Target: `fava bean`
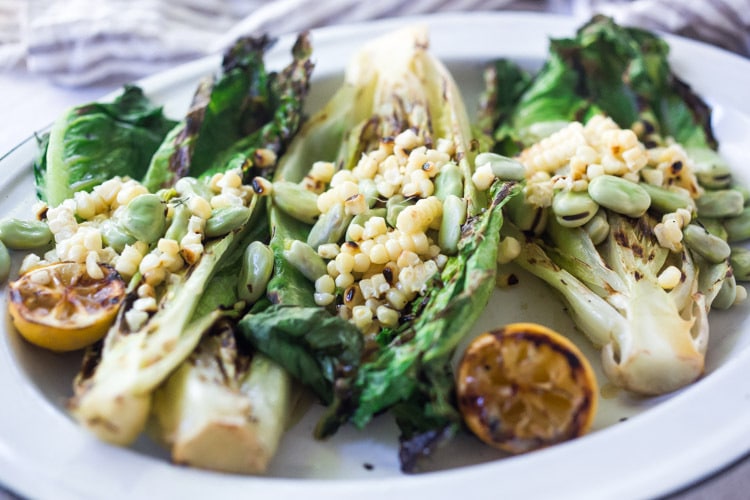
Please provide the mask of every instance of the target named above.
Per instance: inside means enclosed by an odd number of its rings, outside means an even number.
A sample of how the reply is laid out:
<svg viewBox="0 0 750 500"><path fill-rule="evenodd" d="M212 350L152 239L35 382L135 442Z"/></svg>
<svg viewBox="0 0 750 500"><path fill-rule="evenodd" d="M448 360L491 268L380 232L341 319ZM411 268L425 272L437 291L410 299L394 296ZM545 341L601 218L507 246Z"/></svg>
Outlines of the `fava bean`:
<svg viewBox="0 0 750 500"><path fill-rule="evenodd" d="M283 250L283 255L286 260L312 282L327 273L327 267L324 261L310 245L298 240L293 240L289 246Z"/></svg>
<svg viewBox="0 0 750 500"><path fill-rule="evenodd" d="M442 166L434 181L434 195L442 201L450 194L461 197L463 196L463 177L459 168L455 163L451 162Z"/></svg>
<svg viewBox="0 0 750 500"><path fill-rule="evenodd" d="M458 245L461 235L462 227L466 220L467 210L466 203L463 198L453 195L448 195L443 202L443 213L438 235L438 243L443 254L448 255L455 255L458 250Z"/></svg>
<svg viewBox="0 0 750 500"><path fill-rule="evenodd" d="M727 241L732 242L737 242L749 239L750 237L750 207L745 207L739 215L727 218L722 221L727 232Z"/></svg>
<svg viewBox="0 0 750 500"><path fill-rule="evenodd" d="M686 148L686 153L694 161L694 171L699 183L703 186L709 189L723 189L728 187L732 180L732 174L729 166L717 152L707 148Z"/></svg>
<svg viewBox="0 0 750 500"><path fill-rule="evenodd" d="M732 266L733 274L737 281L750 281L750 250L743 247L732 246L731 249L730 262Z"/></svg>
<svg viewBox="0 0 750 500"><path fill-rule="evenodd" d="M53 235L48 226L45 222L37 221L29 221L13 218L0 220L0 239L7 248L18 250L29 250L43 247L51 243L53 239Z"/></svg>
<svg viewBox="0 0 750 500"><path fill-rule="evenodd" d="M547 219L549 215L549 211L545 208L533 206L525 202L525 196L521 194L511 198L506 204L505 209L509 219L518 229L524 232L540 235L544 230L547 224Z"/></svg>
<svg viewBox="0 0 750 500"><path fill-rule="evenodd" d="M588 233L589 237L594 245L598 245L604 242L610 234L610 226L605 213L603 210L599 210L582 228Z"/></svg>
<svg viewBox="0 0 750 500"><path fill-rule="evenodd" d="M165 233L164 237L178 242L187 234L189 221L192 213L186 203L180 203L174 206L172 219Z"/></svg>
<svg viewBox="0 0 750 500"><path fill-rule="evenodd" d="M320 211L317 206L317 194L304 188L299 184L287 181L278 181L273 184L273 189L272 196L274 204L290 216L302 222L313 225L320 214Z"/></svg>
<svg viewBox="0 0 750 500"><path fill-rule="evenodd" d="M735 302L737 294L736 289L736 282L735 278L732 274L728 274L725 278L718 293L711 304L711 308L726 310L730 308Z"/></svg>
<svg viewBox="0 0 750 500"><path fill-rule="evenodd" d="M320 216L311 229L307 239L307 244L315 250L322 244L338 242L343 237L353 218L354 217L346 212L344 203L337 203L325 213Z"/></svg>
<svg viewBox="0 0 750 500"><path fill-rule="evenodd" d="M688 224L683 230L683 237L686 245L712 263L718 263L723 261L730 256L731 250L728 243L720 238L709 233L706 229L695 224Z"/></svg>
<svg viewBox="0 0 750 500"><path fill-rule="evenodd" d="M373 207L377 201L379 197L379 193L375 182L371 179L360 179L358 182L358 188L360 193L365 197L366 203L369 208Z"/></svg>
<svg viewBox="0 0 750 500"><path fill-rule="evenodd" d="M100 232L102 237L102 241L104 245L112 248L119 253L123 251L126 245L132 245L137 241L135 237L128 233L117 220L111 219L104 219L99 227Z"/></svg>
<svg viewBox="0 0 750 500"><path fill-rule="evenodd" d="M489 164L495 176L502 180L511 181L520 181L525 179L525 167L521 163L514 159L494 153L488 152L478 154L475 160L475 166L478 167Z"/></svg>
<svg viewBox="0 0 750 500"><path fill-rule="evenodd" d="M651 208L663 214L674 212L679 209L686 209L692 212L695 208L695 203L687 190L682 189L674 190L646 183L641 183L640 186L649 194L651 201L650 209Z"/></svg>
<svg viewBox="0 0 750 500"><path fill-rule="evenodd" d="M119 220L122 227L137 240L145 242L149 244L156 242L164 234L166 227L166 206L158 195L149 193L137 196L129 202Z"/></svg>
<svg viewBox="0 0 750 500"><path fill-rule="evenodd" d="M592 199L600 205L620 214L630 217L640 217L647 211L651 203L650 195L637 183L629 181L619 176L607 175L600 175L590 181L588 187L588 192Z"/></svg>
<svg viewBox="0 0 750 500"><path fill-rule="evenodd" d="M243 300L249 303L253 303L263 296L273 271L274 261L274 256L272 250L266 245L259 241L254 241L247 246L243 254L243 258L237 287L238 297Z"/></svg>
<svg viewBox="0 0 750 500"><path fill-rule="evenodd" d="M10 273L11 259L9 252L5 245L0 240L0 283L4 283L8 278Z"/></svg>
<svg viewBox="0 0 750 500"><path fill-rule="evenodd" d="M700 217L696 221L699 225L703 226L709 233L726 241L728 240L728 233L723 223L720 219Z"/></svg>
<svg viewBox="0 0 750 500"><path fill-rule="evenodd" d="M718 218L733 217L742 213L744 206L744 198L741 192L731 189L725 189L713 191L705 191L696 201L697 212L700 217L711 217Z"/></svg>
<svg viewBox="0 0 750 500"><path fill-rule="evenodd" d="M206 221L204 232L207 238L213 238L225 235L239 228L248 221L251 214L251 209L242 205L234 205L215 209L213 210L210 217Z"/></svg>
<svg viewBox="0 0 750 500"><path fill-rule="evenodd" d="M593 218L600 206L584 191L574 191L564 190L556 193L553 199L552 206L553 213L560 224L565 227L578 227L583 225Z"/></svg>

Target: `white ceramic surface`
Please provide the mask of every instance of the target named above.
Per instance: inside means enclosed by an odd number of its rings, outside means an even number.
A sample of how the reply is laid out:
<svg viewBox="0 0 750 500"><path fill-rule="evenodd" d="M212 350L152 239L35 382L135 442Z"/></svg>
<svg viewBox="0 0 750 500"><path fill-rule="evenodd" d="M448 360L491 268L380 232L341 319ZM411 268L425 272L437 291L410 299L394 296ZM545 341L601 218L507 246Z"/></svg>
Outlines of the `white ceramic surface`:
<svg viewBox="0 0 750 500"><path fill-rule="evenodd" d="M5 314L0 324L0 397L5 403L0 414L0 481L25 496L49 498L174 498L226 497L340 499L454 498L469 494L475 498L553 498L654 497L701 479L750 451L750 393L745 384L750 378L750 327L747 303L729 310L713 312L706 376L689 388L662 398L642 399L614 391L602 400L592 433L571 443L517 457L505 457L467 437L460 438L425 462L426 473L406 476L398 471L396 426L387 416L376 419L364 432L346 428L328 442L316 442L310 437L317 409L310 410L286 435L268 477L260 478L217 474L170 465L164 452L144 438L127 450L101 443L77 426L63 411L80 355L54 355L31 347L17 337ZM485 13L425 17L330 28L313 32L315 80L309 102L311 110L322 103L334 91L349 56L364 42L403 23L427 23L431 29L431 50L449 66L458 81L470 110L475 109L484 63L498 56L509 57L535 69L546 52L548 36L570 36L577 26L573 19L550 15ZM745 97L750 86L750 62L698 43L670 37L674 70L715 107L715 126L724 154L742 180L750 176L744 161L750 137L750 104ZM497 292L474 332L520 319L545 323L571 335L592 360L598 358L585 339L578 337L560 302L534 279L521 273L521 285ZM32 141L27 141L0 160L0 214L29 217L34 195L30 164L37 149ZM181 116L198 78L217 69L220 59L212 57L145 80L140 85L174 117ZM270 66L281 67L288 61L289 39L283 40L269 53ZM4 292L0 308L6 309Z"/></svg>

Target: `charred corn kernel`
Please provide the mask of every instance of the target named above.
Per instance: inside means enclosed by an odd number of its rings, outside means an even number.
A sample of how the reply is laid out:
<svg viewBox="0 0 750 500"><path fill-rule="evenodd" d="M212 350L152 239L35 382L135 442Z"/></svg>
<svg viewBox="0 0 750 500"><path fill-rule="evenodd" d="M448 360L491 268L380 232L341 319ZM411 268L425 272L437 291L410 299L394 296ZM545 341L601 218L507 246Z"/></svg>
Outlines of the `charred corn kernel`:
<svg viewBox="0 0 750 500"><path fill-rule="evenodd" d="M251 181L251 186L254 193L260 196L268 196L273 194L273 184L269 180L259 176L255 176Z"/></svg>
<svg viewBox="0 0 750 500"><path fill-rule="evenodd" d="M273 150L266 148L259 148L254 151L253 157L253 164L261 168L268 167L275 164L277 159L277 155Z"/></svg>
<svg viewBox="0 0 750 500"><path fill-rule="evenodd" d="M364 195L358 193L346 199L344 203L347 214L354 215L362 214L369 208L366 201Z"/></svg>

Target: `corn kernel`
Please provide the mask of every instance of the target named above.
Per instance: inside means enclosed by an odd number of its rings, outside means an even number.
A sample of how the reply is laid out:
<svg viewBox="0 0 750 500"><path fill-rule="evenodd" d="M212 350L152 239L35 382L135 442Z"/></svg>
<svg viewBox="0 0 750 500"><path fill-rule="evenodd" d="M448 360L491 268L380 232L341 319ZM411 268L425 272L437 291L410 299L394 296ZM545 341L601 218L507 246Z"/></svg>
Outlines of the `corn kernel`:
<svg viewBox="0 0 750 500"><path fill-rule="evenodd" d="M315 292L313 295L316 305L321 306L326 306L333 303L335 296L331 293L319 292Z"/></svg>
<svg viewBox="0 0 750 500"><path fill-rule="evenodd" d="M377 318L383 326L389 327L396 326L398 322L400 314L395 310L388 307L384 305L377 307L376 314Z"/></svg>

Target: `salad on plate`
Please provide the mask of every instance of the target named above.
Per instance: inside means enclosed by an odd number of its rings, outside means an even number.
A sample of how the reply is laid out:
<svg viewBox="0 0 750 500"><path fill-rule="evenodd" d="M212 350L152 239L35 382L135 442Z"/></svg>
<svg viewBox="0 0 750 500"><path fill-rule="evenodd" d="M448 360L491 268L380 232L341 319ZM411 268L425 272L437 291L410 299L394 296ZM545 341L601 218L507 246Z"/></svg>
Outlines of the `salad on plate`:
<svg viewBox="0 0 750 500"><path fill-rule="evenodd" d="M183 117L169 117L136 85L127 85L114 101L74 106L39 138L40 153L33 167L37 201L28 218L0 221L0 276L7 281L8 309L16 332L30 343L55 352L79 351L82 359L65 408L78 424L105 442L127 447L144 434L166 448L175 463L232 473L264 474L289 428L311 406L320 410L312 437L325 440L348 426L364 430L380 415L391 415L398 429L399 462L404 473L419 471L423 460L460 433L510 454L529 452L579 437L591 429L603 390L611 387L646 398L671 394L703 376L712 309L726 309L747 298L742 282L750 279L750 253L741 245L750 235L748 192L737 183L713 136L710 107L669 67L669 44L654 34L595 16L569 38L552 39L543 67L532 73L508 58L487 62L478 110L469 110L453 74L429 51L429 33L423 25L400 29L365 43L348 63L342 83L323 107L308 112L305 102L315 81L314 39L300 33L283 70L269 71L263 58L274 42L266 37L242 37L224 55L220 71L201 80ZM520 271L558 294L577 328L591 343L586 353L549 325L538 324L532 308L525 322L504 323L474 338L471 331L498 287L511 294ZM20 271L12 276L10 249L22 252ZM601 367L607 381L598 381L594 367Z"/></svg>

